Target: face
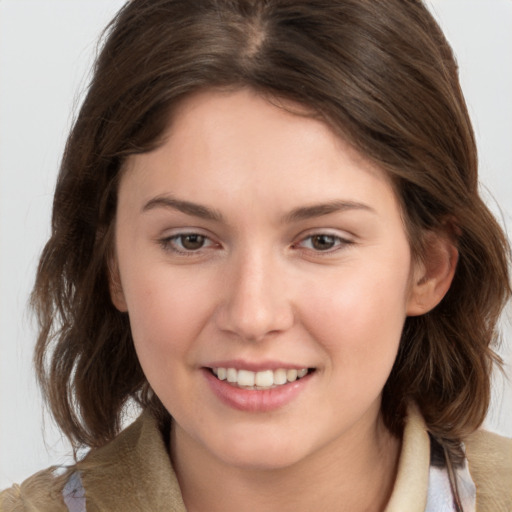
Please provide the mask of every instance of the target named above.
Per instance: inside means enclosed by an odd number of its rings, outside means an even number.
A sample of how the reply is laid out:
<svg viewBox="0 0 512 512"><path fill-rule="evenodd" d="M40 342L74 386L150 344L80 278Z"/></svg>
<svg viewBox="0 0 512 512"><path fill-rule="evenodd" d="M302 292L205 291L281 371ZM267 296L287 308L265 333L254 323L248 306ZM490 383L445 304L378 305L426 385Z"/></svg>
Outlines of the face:
<svg viewBox="0 0 512 512"><path fill-rule="evenodd" d="M119 309L128 312L137 354L149 383L175 420L176 442L189 443L209 457L239 467L283 467L314 456L361 432L371 431L379 421L380 395L396 356L403 324L410 307L413 269L409 245L395 194L385 175L342 141L322 122L284 109L249 91L205 92L186 99L174 114L164 144L155 151L129 158L120 183L116 228L116 251L119 287L112 286L113 301Z"/></svg>

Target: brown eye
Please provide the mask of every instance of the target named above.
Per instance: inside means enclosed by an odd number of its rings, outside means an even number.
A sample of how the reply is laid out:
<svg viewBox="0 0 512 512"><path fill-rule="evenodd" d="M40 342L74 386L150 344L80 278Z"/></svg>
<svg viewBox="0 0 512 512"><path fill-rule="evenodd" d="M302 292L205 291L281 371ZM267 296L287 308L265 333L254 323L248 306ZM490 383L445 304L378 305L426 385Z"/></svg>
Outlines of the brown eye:
<svg viewBox="0 0 512 512"><path fill-rule="evenodd" d="M186 250L193 251L201 249L205 245L206 237L199 234L186 234L184 235L180 235L175 239L181 247Z"/></svg>
<svg viewBox="0 0 512 512"><path fill-rule="evenodd" d="M308 236L299 241L295 246L299 248L306 249L311 253L326 253L326 255L335 253L354 244L352 240L335 235L332 234L319 232L319 233Z"/></svg>
<svg viewBox="0 0 512 512"><path fill-rule="evenodd" d="M208 236L193 232L185 233L175 235L158 240L159 244L165 252L169 252L178 256L195 256L203 254L206 249L219 248L219 245L213 242Z"/></svg>
<svg viewBox="0 0 512 512"><path fill-rule="evenodd" d="M323 251L331 249L335 246L337 241L339 240L338 237L333 236L329 235L322 234L318 235L311 236L311 242L312 248L319 251Z"/></svg>

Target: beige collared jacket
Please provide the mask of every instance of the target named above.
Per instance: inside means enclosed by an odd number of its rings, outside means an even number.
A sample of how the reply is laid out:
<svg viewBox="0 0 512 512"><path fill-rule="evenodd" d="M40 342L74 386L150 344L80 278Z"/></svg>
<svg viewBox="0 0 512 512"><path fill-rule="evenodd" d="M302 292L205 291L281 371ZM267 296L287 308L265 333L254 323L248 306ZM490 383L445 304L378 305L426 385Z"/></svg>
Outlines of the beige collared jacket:
<svg viewBox="0 0 512 512"><path fill-rule="evenodd" d="M186 512L176 475L172 467L163 438L153 418L147 413L143 413L139 419L126 429L113 441L101 449L91 451L85 459L63 477L53 468L35 474L20 485L16 485L0 493L0 512L128 512L132 511L169 512ZM478 431L465 440L466 453L472 482L476 488L476 512L512 512L512 441L484 431ZM425 512L429 500L430 444L424 421L416 411L411 410L404 433L397 478L391 497L385 512ZM69 475L77 475L78 489Z"/></svg>

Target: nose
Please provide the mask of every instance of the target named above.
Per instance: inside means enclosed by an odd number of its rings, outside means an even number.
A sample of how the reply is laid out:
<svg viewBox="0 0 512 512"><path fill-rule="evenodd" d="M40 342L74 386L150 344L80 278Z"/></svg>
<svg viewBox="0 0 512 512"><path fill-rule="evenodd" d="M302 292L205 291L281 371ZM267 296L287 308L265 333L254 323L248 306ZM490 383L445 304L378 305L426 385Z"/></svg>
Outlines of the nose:
<svg viewBox="0 0 512 512"><path fill-rule="evenodd" d="M250 341L260 341L271 335L286 331L294 324L294 312L291 300L287 292L283 269L276 260L268 255L258 254L252 254L239 257L236 263L230 265L229 274L224 291L222 295L223 299L217 311L217 325L221 330L234 334L240 339Z"/></svg>

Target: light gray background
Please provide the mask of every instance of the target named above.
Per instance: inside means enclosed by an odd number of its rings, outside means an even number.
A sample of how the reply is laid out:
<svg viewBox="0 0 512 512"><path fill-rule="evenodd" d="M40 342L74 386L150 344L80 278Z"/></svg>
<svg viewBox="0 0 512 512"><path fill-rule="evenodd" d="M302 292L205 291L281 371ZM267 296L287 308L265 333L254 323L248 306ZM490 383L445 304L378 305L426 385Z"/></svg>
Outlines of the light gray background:
<svg viewBox="0 0 512 512"><path fill-rule="evenodd" d="M40 251L48 235L52 191L66 135L84 87L95 50L95 43L102 28L122 4L122 0L0 0L0 489L23 479L39 469L68 461L69 448L43 410L31 364L35 333L27 307L27 301ZM512 0L431 0L431 4L457 54L461 70L461 79L475 127L480 151L481 175L485 197L509 231L512 224ZM500 376L495 381L493 405L487 421L487 427L512 437L512 392L510 383ZM507 375L511 377L512 335L510 323L504 322L506 345L501 349L508 362Z"/></svg>

